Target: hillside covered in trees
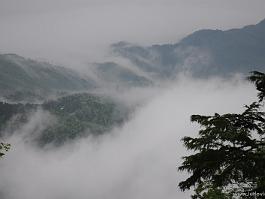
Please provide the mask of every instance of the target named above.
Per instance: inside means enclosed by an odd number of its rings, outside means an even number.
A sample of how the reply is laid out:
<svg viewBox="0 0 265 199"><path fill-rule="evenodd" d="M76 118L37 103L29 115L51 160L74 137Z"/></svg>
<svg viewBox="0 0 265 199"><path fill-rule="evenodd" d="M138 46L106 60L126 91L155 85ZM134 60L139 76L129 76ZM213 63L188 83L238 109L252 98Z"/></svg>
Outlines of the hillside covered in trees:
<svg viewBox="0 0 265 199"><path fill-rule="evenodd" d="M56 100L52 100L39 104L25 104L17 103L19 104L0 103L0 109L1 113L0 120L1 133L10 133L19 128L28 121L37 110L41 110L49 112L54 118L54 122L41 131L36 140L41 146L48 144L62 145L65 142L90 135L96 136L108 131L110 131L113 126L122 124L126 119L128 115L128 109L124 106L115 102L109 98L97 96L85 93L80 93L62 97Z"/></svg>

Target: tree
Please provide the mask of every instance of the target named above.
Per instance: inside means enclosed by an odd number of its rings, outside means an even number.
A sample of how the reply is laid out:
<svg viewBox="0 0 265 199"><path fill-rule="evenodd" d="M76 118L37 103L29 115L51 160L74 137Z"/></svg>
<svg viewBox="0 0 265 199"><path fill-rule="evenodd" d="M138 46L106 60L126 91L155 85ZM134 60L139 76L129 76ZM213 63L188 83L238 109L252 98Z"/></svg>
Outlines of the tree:
<svg viewBox="0 0 265 199"><path fill-rule="evenodd" d="M262 102L265 96L265 77L264 73L258 72L259 71L255 71L251 72L252 75L248 77L249 80L255 84L256 88L259 92L258 94L259 102Z"/></svg>
<svg viewBox="0 0 265 199"><path fill-rule="evenodd" d="M248 106L245 106L245 110L240 114L229 113L221 115L217 113L213 116L191 115L191 121L199 123L201 126L198 137L194 138L190 137L183 137L184 146L189 150L193 150L195 154L183 157L182 165L179 168L180 171L188 171L192 175L185 180L179 183L179 186L182 191L189 189L193 186L195 187L195 195L191 196L194 198L234 198L232 195L249 192L265 192L265 113L262 111L265 94L265 74L260 72L254 71L248 79L254 83L258 91L258 102L254 102Z"/></svg>
<svg viewBox="0 0 265 199"><path fill-rule="evenodd" d="M5 156L5 152L7 152L10 148L11 145L6 143L0 143L0 159L4 154Z"/></svg>

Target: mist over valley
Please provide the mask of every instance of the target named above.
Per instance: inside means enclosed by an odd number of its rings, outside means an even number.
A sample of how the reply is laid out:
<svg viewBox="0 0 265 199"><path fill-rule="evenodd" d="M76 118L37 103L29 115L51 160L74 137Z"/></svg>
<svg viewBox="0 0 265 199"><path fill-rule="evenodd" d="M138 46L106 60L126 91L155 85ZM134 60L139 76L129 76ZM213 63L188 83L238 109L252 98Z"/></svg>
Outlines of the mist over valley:
<svg viewBox="0 0 265 199"><path fill-rule="evenodd" d="M41 0L38 5L29 0L25 0L28 6L23 5L17 13L12 10L17 7L8 2L0 2L10 13L2 11L0 23L5 28L0 44L0 142L9 143L12 147L0 158L0 199L88 199L135 199L148 198L157 199L190 198L193 190L184 192L179 189L178 183L188 177L188 173L178 171L183 156L190 154L185 148L181 140L185 136L196 136L200 129L200 125L189 122L192 114L208 115L243 112L244 106L256 100L255 86L246 79L251 71L265 72L265 19L260 10L265 7L264 2L256 0L252 7L247 7L245 0L237 13L238 19L247 8L251 13L245 16L250 20L238 20L238 25L233 28L237 20L220 24L221 29L216 29L212 21L205 20L205 24L197 28L195 19L198 11L206 9L207 5L220 13L227 5L218 9L219 3L204 3L186 21L194 21L194 25L182 25L183 31L174 41L168 32L169 27L164 24L168 18L172 23L170 4L174 9L178 5L168 0L163 3L159 0L151 3L147 0L142 3L122 3L117 0L112 5L103 1L97 2L91 1L87 2L79 0L75 3L69 0L60 7L60 2L56 0L53 7L49 0L45 6ZM110 25L107 20L102 27L103 20L111 11L119 10L112 16L124 25L120 17L127 11L125 19L135 21L129 16L133 9L137 9L144 22L149 22L148 13L160 11L163 19L156 17L158 27L165 27L165 40L162 31L157 33L163 36L146 38L148 24L137 23L132 27L145 27L141 31L143 38L135 31L135 38L129 25L127 31L115 24L109 28L109 36L100 32ZM73 13L72 21L62 22L60 17L55 19L51 26L62 23L56 33L58 41L52 36L47 40L45 33L39 34L42 29L32 30L27 28L36 26L33 16L43 22L43 29L57 15L56 10L68 19L68 14ZM91 11L90 16L99 16L95 13L100 9L107 11L98 21L98 47L95 38L96 30L92 29L90 34L83 20L78 20L81 16L85 17L81 6ZM25 25L21 34L25 39L19 40L10 23ZM193 3L178 2L185 10L195 9ZM32 36L32 44L23 47L27 32ZM10 31L10 46L5 42ZM87 44L83 37L86 32L88 37ZM150 22L151 31L157 26ZM220 17L215 17L216 23L221 22ZM253 9L261 6L255 15ZM62 34L67 26L70 32ZM178 19L176 23L189 23ZM80 11L80 15L76 15L76 9ZM34 34L43 35L43 39ZM232 8L238 4L231 3ZM233 12L227 11L231 17ZM173 33L178 32L172 27ZM59 32L63 37L58 37ZM87 48L88 43L92 45Z"/></svg>

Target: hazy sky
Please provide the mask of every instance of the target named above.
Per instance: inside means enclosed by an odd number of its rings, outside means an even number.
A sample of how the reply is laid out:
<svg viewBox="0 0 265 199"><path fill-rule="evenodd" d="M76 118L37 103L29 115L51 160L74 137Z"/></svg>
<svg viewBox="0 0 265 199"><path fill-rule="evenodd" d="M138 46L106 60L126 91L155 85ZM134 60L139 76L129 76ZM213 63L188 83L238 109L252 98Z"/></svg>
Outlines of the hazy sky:
<svg viewBox="0 0 265 199"><path fill-rule="evenodd" d="M235 27L239 27L249 24L255 24L265 17L265 0L0 0L0 53L7 52L17 53L28 57L45 59L65 63L70 60L81 59L84 61L92 61L100 59L104 53L104 49L111 43L123 40L146 45L150 44L159 43L175 42L189 33L202 28L227 29Z"/></svg>

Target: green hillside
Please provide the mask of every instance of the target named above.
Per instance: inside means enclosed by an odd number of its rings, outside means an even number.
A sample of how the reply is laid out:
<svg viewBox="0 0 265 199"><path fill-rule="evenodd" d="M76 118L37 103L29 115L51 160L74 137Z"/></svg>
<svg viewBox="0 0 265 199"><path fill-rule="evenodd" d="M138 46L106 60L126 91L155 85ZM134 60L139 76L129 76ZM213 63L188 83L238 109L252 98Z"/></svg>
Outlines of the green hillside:
<svg viewBox="0 0 265 199"><path fill-rule="evenodd" d="M0 102L0 136L2 131L7 127L8 123L11 119L16 119L14 123L12 124L16 126L14 126L10 127L14 129L19 127L19 125L28 121L27 118L29 113L33 111L35 111L38 106L39 105L29 104L23 104L19 103L15 104L11 104L3 102ZM13 117L17 116L16 117L16 118Z"/></svg>
<svg viewBox="0 0 265 199"><path fill-rule="evenodd" d="M126 118L127 113L127 109L124 107L115 103L109 99L104 98L83 93L84 94L77 94L64 97L54 101L45 102L42 106L43 109L48 111L55 115L58 119L57 123L53 126L45 130L40 138L40 142L45 144L46 143L54 142L56 144L60 144L68 140L89 135L99 135L105 132L110 130L114 125L120 125Z"/></svg>
<svg viewBox="0 0 265 199"><path fill-rule="evenodd" d="M34 98L40 99L44 96L48 94L54 93L58 91L69 91L86 90L95 87L95 85L93 81L84 76L83 77L77 73L69 69L58 66L55 66L45 62L40 62L29 59L26 59L20 56L13 54L0 54L0 96L5 97L12 100L20 100Z"/></svg>
<svg viewBox="0 0 265 199"><path fill-rule="evenodd" d="M42 109L51 113L56 119L55 123L47 127L37 136L35 141L41 146L45 146L47 144L53 144L58 146L74 139L90 135L97 136L102 134L112 129L116 125L121 125L127 117L128 111L126 107L116 103L109 99L84 93L75 94L63 97L56 100L44 102L45 103L39 105L29 104L16 104L0 103L0 125L2 132L4 130L10 120L15 117L19 116L16 126L11 128L19 128L28 121L29 113L37 110L38 109Z"/></svg>

